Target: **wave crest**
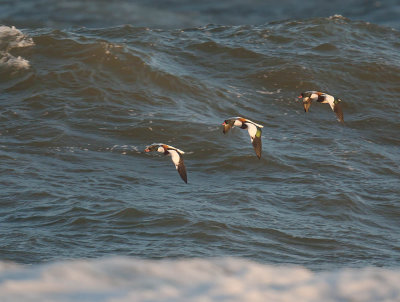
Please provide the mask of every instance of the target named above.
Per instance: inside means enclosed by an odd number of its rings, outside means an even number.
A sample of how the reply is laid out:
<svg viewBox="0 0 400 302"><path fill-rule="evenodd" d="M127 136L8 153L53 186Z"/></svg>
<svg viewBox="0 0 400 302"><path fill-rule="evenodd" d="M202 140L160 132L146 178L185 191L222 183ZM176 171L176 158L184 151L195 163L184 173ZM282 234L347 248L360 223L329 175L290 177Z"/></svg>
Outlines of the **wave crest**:
<svg viewBox="0 0 400 302"><path fill-rule="evenodd" d="M29 69L30 65L29 61L19 56L16 57L10 54L9 51L16 48L28 47L34 45L33 39L30 37L24 34L19 30L13 26L10 27L6 26L0 26L0 68L10 69L13 71L23 69Z"/></svg>
<svg viewBox="0 0 400 302"><path fill-rule="evenodd" d="M14 48L26 47L33 46L34 44L33 39L30 37L24 34L19 30L13 26L10 27L6 26L0 26L0 50L5 50L7 51Z"/></svg>
<svg viewBox="0 0 400 302"><path fill-rule="evenodd" d="M147 260L119 257L91 260L77 260L30 267L0 263L0 299L7 301L27 300L32 301L123 301L248 301L252 302L265 301L285 302L290 301L389 301L400 301L400 290L398 286L400 271L379 268L347 269L330 272L314 272L300 266L273 266L240 259L229 258L211 259Z"/></svg>

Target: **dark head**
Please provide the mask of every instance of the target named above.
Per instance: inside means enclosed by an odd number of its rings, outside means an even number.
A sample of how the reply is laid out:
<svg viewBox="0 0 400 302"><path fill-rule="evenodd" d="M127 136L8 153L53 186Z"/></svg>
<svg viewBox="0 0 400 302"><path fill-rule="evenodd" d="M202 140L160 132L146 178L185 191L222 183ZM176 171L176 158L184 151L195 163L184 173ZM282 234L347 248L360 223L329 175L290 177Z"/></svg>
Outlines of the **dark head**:
<svg viewBox="0 0 400 302"><path fill-rule="evenodd" d="M235 122L236 119L234 118L230 119L228 119L223 122L222 125L224 126L223 131L224 134L228 132L233 126Z"/></svg>
<svg viewBox="0 0 400 302"><path fill-rule="evenodd" d="M309 97L307 98L311 97L312 93L313 95L313 91L305 91L307 92L303 92L297 97L300 98L304 98Z"/></svg>
<svg viewBox="0 0 400 302"><path fill-rule="evenodd" d="M156 151L159 147L159 145L151 145L147 147L145 147L147 148L143 151L148 152Z"/></svg>

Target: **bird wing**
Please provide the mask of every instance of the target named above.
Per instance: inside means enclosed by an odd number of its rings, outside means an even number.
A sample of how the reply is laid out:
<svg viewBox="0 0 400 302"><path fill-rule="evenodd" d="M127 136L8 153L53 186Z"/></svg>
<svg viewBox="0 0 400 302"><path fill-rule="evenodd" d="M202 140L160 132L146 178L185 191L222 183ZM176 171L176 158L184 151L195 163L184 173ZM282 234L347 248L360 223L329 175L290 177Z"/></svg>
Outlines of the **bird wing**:
<svg viewBox="0 0 400 302"><path fill-rule="evenodd" d="M183 180L187 183L187 178L186 169L183 160L179 151L177 150L179 149L168 149L168 151L171 156L171 158L179 174Z"/></svg>
<svg viewBox="0 0 400 302"><path fill-rule="evenodd" d="M325 100L326 101L328 102L331 108L335 113L339 122L344 122L343 118L343 114L341 106L339 101L332 96L328 95L326 95Z"/></svg>
<svg viewBox="0 0 400 302"><path fill-rule="evenodd" d="M182 157L181 160L178 165L177 169L179 174L186 184L187 182L187 175L185 166Z"/></svg>
<svg viewBox="0 0 400 302"><path fill-rule="evenodd" d="M165 145L167 148L167 150L175 150L180 154L184 154L185 152L179 149L169 145Z"/></svg>
<svg viewBox="0 0 400 302"><path fill-rule="evenodd" d="M257 131L257 129L258 129L256 125L252 124L253 123L246 122L245 124L247 127L247 129L251 139L251 141L252 143L256 135Z"/></svg>
<svg viewBox="0 0 400 302"><path fill-rule="evenodd" d="M340 102L336 102L338 103L334 104L333 110L336 114L338 121L343 123L344 121L343 116L343 112L341 107Z"/></svg>
<svg viewBox="0 0 400 302"><path fill-rule="evenodd" d="M335 98L333 96L325 94L325 96L324 103L328 102L332 110L334 111L335 102Z"/></svg>
<svg viewBox="0 0 400 302"><path fill-rule="evenodd" d="M304 111L307 112L308 112L312 102L313 101L309 98L305 98L303 101Z"/></svg>
<svg viewBox="0 0 400 302"><path fill-rule="evenodd" d="M256 123L250 120L246 119L244 119L244 122L253 124L254 125L258 127L258 128L262 128L265 126Z"/></svg>
<svg viewBox="0 0 400 302"><path fill-rule="evenodd" d="M261 128L252 123L246 123L249 135L250 135L251 141L256 153L257 156L260 160L261 156L262 146L261 140L261 136L262 132Z"/></svg>
<svg viewBox="0 0 400 302"><path fill-rule="evenodd" d="M260 135L259 136L255 135L257 136L253 139L252 144L256 153L257 156L260 160L261 156L262 146L261 136L261 130L260 128L258 132L260 133Z"/></svg>

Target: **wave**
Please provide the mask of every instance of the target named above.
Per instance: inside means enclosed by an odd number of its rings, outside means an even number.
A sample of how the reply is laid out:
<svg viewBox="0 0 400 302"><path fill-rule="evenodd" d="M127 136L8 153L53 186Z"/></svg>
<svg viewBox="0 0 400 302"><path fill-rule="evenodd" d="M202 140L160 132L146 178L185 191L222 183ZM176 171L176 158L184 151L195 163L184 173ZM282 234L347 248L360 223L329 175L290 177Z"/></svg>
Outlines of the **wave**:
<svg viewBox="0 0 400 302"><path fill-rule="evenodd" d="M0 50L10 50L14 48L28 47L34 45L33 39L30 37L24 34L19 30L13 26L10 27L2 25L4 26L0 26Z"/></svg>
<svg viewBox="0 0 400 302"><path fill-rule="evenodd" d="M0 68L8 68L13 70L28 69L29 69L30 65L29 61L21 57L22 56L15 57L8 53L0 52Z"/></svg>
<svg viewBox="0 0 400 302"><path fill-rule="evenodd" d="M399 32L389 28L334 16L330 18L282 21L256 26L209 26L179 30L155 30L130 26L97 29L75 28L56 30L49 28L29 30L29 36L12 27L3 28L2 51L16 58L29 59L29 69L20 69L25 76L16 81L12 75L17 67L5 67L1 75L10 76L10 80L0 83L5 92L1 113L2 154L5 186L1 196L10 202L1 211L5 218L6 258L22 262L35 262L66 257L98 257L110 253L147 257L186 256L190 257L235 255L272 263L293 263L319 269L359 264L389 267L396 265L396 251L394 236L398 231L398 134L400 130L399 115ZM222 135L221 123L226 117L239 115L263 124L263 157L257 160L247 132L236 128L226 135ZM183 187L170 160L143 153L145 146L155 141L167 143L184 150L190 184ZM296 97L302 90L322 90L342 98L346 124L339 125L328 105L314 104L307 115Z"/></svg>
<svg viewBox="0 0 400 302"><path fill-rule="evenodd" d="M149 260L123 257L111 257L91 260L72 260L32 266L25 266L0 261L0 300L5 301L132 301L241 301L256 302L272 301L277 302L302 301L359 301L365 302L388 301L400 301L400 290L398 283L400 276L400 269L384 269L371 267L355 269L348 268L334 271L311 271L301 266L276 266L235 258L203 259Z"/></svg>
<svg viewBox="0 0 400 302"><path fill-rule="evenodd" d="M4 70L10 70L13 72L23 69L30 69L30 64L28 60L19 56L16 57L9 53L11 51L17 48L21 48L28 47L35 45L32 38L24 34L19 30L13 26L12 27L4 26L0 26L0 71Z"/></svg>

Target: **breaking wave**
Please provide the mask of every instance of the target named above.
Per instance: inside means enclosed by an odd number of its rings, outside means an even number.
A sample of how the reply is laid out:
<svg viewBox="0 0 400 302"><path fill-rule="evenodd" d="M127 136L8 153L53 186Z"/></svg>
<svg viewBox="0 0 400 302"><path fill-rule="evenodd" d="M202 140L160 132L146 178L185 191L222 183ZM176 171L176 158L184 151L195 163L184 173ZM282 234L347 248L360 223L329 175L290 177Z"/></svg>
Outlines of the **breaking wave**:
<svg viewBox="0 0 400 302"><path fill-rule="evenodd" d="M77 260L30 266L26 266L0 262L0 300L5 301L110 301L116 302L147 301L160 302L164 301L187 302L195 301L280 302L302 302L321 301L338 302L345 301L374 302L379 301L394 302L400 300L400 289L398 285L400 277L400 269L369 268L314 272L300 266L274 266L241 259L230 258L210 259L150 260L121 257L112 257L94 260Z"/></svg>
<svg viewBox="0 0 400 302"><path fill-rule="evenodd" d="M29 47L34 45L33 39L30 37L24 34L19 30L13 26L12 27L4 26L0 26L0 71L3 69L7 69L13 71L23 69L29 69L30 65L28 60L19 56L15 56L10 53L10 51L20 48Z"/></svg>

